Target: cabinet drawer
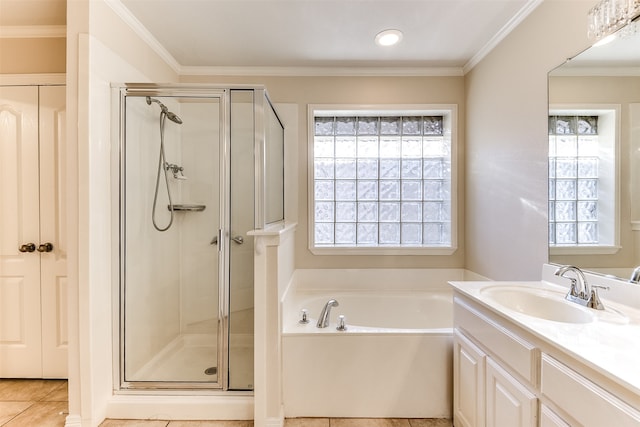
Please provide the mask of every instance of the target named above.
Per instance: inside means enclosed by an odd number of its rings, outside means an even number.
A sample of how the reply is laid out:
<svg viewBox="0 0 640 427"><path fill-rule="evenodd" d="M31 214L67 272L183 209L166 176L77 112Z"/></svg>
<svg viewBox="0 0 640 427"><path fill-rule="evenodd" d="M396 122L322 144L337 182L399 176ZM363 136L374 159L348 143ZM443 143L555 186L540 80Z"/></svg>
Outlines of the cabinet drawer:
<svg viewBox="0 0 640 427"><path fill-rule="evenodd" d="M454 318L457 326L465 331L488 349L511 368L525 379L532 385L537 386L537 369L539 358L539 350L529 343L485 316L458 298L454 298Z"/></svg>
<svg viewBox="0 0 640 427"><path fill-rule="evenodd" d="M542 394L564 410L579 423L586 427L614 426L618 427L638 427L640 423L640 412L633 408L610 393L548 355L542 354L541 389Z"/></svg>

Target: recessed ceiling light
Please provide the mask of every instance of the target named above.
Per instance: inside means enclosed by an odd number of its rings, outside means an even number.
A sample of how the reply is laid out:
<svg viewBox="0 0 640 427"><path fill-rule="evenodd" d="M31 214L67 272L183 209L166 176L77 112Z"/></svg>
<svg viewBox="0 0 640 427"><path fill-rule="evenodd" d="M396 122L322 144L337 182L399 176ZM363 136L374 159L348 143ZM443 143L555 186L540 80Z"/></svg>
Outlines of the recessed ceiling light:
<svg viewBox="0 0 640 427"><path fill-rule="evenodd" d="M398 43L402 40L403 35L401 31L394 29L389 29L380 32L376 35L375 40L376 44L380 46L390 46L394 45Z"/></svg>

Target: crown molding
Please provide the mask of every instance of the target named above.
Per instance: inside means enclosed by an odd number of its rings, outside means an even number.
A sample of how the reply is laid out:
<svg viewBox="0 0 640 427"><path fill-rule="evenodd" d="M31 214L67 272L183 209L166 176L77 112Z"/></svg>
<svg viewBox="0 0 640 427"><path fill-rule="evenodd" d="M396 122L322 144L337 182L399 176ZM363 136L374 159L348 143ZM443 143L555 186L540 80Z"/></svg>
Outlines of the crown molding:
<svg viewBox="0 0 640 427"><path fill-rule="evenodd" d="M365 77L370 76L374 77L379 76L416 76L420 77L429 76L464 76L462 67L192 67L189 66L180 68L180 76L282 76L293 77L297 76L306 77L329 76L356 76Z"/></svg>
<svg viewBox="0 0 640 427"><path fill-rule="evenodd" d="M146 28L121 2L120 0L105 0L105 2L130 28L158 55L179 75L181 66L176 60L162 45Z"/></svg>
<svg viewBox="0 0 640 427"><path fill-rule="evenodd" d="M53 74L0 74L0 85L14 86L50 85L62 85L66 84L66 74L62 73L55 73Z"/></svg>
<svg viewBox="0 0 640 427"><path fill-rule="evenodd" d="M66 25L49 25L47 26L43 25L41 26L0 26L0 38L66 38Z"/></svg>
<svg viewBox="0 0 640 427"><path fill-rule="evenodd" d="M464 65L463 70L464 74L466 74L481 61L509 34L531 13L544 1L542 0L529 0L527 4L497 33Z"/></svg>

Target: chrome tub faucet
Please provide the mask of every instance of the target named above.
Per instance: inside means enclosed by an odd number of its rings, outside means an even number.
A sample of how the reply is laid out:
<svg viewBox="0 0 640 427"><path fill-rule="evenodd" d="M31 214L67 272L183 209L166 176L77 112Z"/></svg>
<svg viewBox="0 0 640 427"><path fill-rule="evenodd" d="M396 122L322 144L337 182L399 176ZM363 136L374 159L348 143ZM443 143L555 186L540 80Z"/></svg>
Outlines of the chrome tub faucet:
<svg viewBox="0 0 640 427"><path fill-rule="evenodd" d="M338 301L334 299L330 299L324 306L319 316L316 326L319 328L324 328L328 327L330 319L330 314L331 308L339 306Z"/></svg>

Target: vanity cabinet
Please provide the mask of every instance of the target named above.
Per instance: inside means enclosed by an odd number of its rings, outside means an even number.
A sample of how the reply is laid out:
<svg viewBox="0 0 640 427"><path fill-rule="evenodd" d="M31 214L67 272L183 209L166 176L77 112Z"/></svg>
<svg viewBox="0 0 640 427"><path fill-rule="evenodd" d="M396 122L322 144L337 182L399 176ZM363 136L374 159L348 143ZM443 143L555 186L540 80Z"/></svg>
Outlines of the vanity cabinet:
<svg viewBox="0 0 640 427"><path fill-rule="evenodd" d="M529 332L507 316L501 315L465 296L456 292L454 298L454 381L453 410L454 426L459 427L600 427L606 426L627 427L640 427L640 396L564 352L559 347Z"/></svg>
<svg viewBox="0 0 640 427"><path fill-rule="evenodd" d="M595 426L614 425L618 427L636 427L640 425L640 412L617 397L548 354L543 354L541 368L541 394L564 411L578 423L585 426Z"/></svg>
<svg viewBox="0 0 640 427"><path fill-rule="evenodd" d="M459 427L537 427L538 398L530 389L537 378L536 362L538 358L538 350L530 344L456 297L454 307L454 426ZM518 380L515 375L523 378Z"/></svg>

